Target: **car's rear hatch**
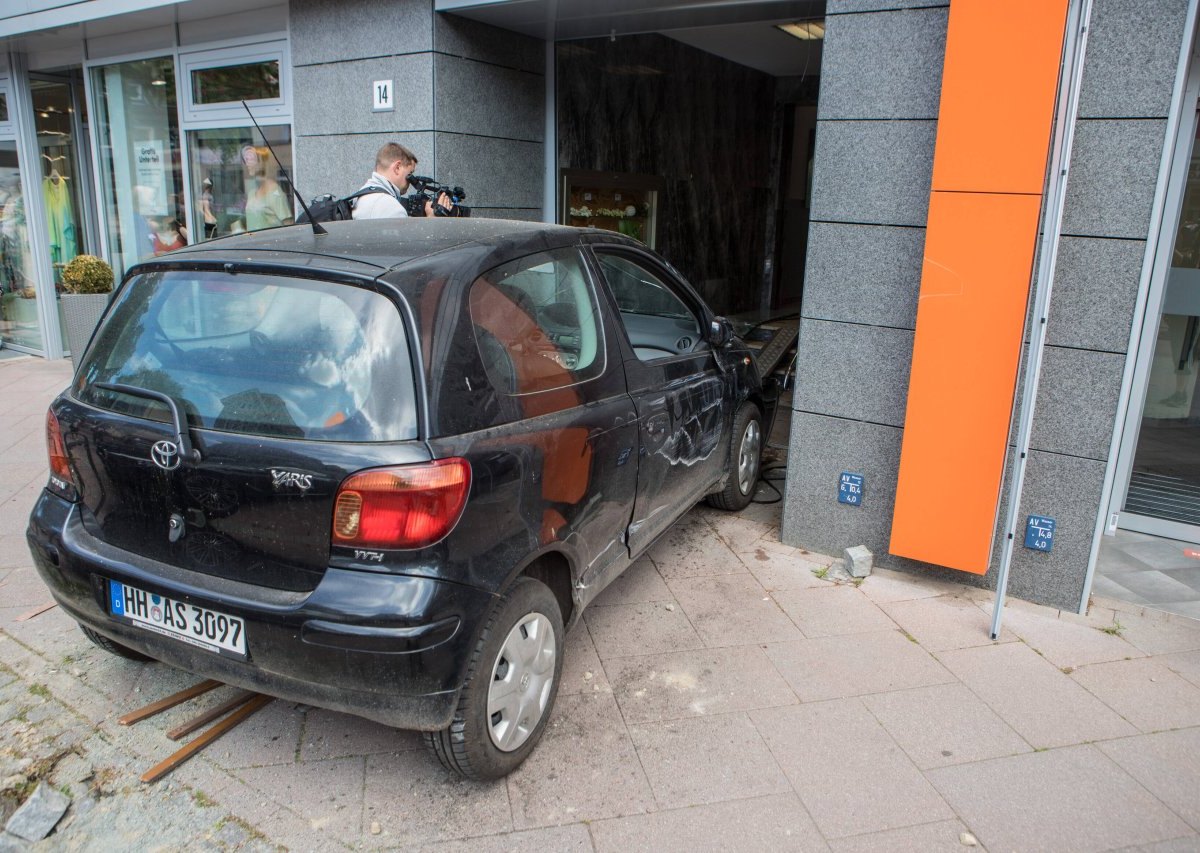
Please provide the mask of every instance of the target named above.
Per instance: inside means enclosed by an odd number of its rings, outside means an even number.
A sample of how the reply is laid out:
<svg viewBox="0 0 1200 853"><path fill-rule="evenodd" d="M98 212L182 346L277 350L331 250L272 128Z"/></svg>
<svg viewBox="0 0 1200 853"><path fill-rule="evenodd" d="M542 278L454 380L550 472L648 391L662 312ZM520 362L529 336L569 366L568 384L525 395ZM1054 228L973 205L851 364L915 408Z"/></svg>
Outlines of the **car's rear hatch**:
<svg viewBox="0 0 1200 853"><path fill-rule="evenodd" d="M55 407L78 490L82 520L91 534L131 553L191 570L279 589L314 589L328 564L334 501L340 483L355 470L427 459L423 443L418 442L416 397L405 328L397 306L384 294L346 282L211 269L147 271L129 281L88 351L71 394Z"/></svg>

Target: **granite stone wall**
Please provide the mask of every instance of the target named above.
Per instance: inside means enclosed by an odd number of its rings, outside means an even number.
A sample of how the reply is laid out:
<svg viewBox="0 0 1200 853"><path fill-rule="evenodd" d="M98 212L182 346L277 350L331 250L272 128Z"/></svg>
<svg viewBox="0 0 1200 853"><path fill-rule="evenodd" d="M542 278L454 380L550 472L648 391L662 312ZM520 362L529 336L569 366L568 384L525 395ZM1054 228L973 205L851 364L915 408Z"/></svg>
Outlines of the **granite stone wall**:
<svg viewBox="0 0 1200 853"><path fill-rule="evenodd" d="M417 172L466 189L474 215L542 219L545 107L544 42L434 11L432 0L290 0L290 20L295 114L297 179L305 194L352 193L369 176L376 150L391 139L411 148L421 160ZM394 112L371 112L371 82L383 79L395 80L397 106Z"/></svg>
<svg viewBox="0 0 1200 853"><path fill-rule="evenodd" d="M980 578L888 555L919 286L948 14L946 3L829 0L819 104L812 224L804 296L783 533L785 542L836 555L851 545L866 544L881 565L939 574L992 586L1001 551L998 531L990 573ZM1054 516L1059 524L1051 555L1016 548L1009 589L1017 597L1070 609L1079 608L1098 513L1163 144L1167 114L1183 32L1186 0L1157 1L1152 15L1139 0L1095 0L1047 338L1021 513ZM859 508L836 503L837 481L842 470L865 474L865 498ZM947 488L971 488L946 471ZM1002 495L1000 519L1008 510Z"/></svg>

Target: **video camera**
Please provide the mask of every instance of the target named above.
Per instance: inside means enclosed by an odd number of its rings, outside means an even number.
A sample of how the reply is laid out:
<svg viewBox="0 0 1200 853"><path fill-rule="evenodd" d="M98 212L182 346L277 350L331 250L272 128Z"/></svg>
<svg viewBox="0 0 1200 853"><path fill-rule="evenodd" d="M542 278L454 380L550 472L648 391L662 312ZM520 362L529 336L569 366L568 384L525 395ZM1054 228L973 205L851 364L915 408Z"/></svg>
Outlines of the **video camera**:
<svg viewBox="0 0 1200 853"><path fill-rule="evenodd" d="M401 197L401 201L410 217L426 217L426 203L433 202L433 215L439 217L470 217L470 208L460 204L467 195L462 187L453 187L439 183L433 178L415 175L410 175L407 182L417 191L413 194ZM454 206L446 207L438 203L438 199L443 192L448 196Z"/></svg>

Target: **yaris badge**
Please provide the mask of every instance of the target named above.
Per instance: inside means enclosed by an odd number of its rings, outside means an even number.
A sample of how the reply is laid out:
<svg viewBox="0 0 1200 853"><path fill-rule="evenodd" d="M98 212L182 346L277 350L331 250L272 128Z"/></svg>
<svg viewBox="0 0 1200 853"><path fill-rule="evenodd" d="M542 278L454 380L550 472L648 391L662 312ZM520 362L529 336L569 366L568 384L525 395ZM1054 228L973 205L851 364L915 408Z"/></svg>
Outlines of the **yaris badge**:
<svg viewBox="0 0 1200 853"><path fill-rule="evenodd" d="M178 468L181 462L179 451L175 443L165 440L160 440L153 445L150 454L150 458L156 465L164 470L169 471Z"/></svg>

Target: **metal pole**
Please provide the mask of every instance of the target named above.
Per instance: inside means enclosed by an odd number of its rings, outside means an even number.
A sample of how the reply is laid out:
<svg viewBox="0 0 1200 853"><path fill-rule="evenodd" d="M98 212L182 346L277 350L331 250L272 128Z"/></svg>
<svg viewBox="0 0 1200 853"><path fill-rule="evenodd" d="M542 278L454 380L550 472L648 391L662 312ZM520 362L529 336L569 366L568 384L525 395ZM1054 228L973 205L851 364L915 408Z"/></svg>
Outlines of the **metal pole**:
<svg viewBox="0 0 1200 853"><path fill-rule="evenodd" d="M990 635L994 641L999 637L1009 575L1014 552L1022 496L1044 349L1048 315L1060 237L1070 158L1079 103L1083 65L1093 0L1075 0L1068 11L1068 39L1064 52L1055 145L1053 149L1047 189L1047 199L1036 281L1035 308L1031 322L1029 351L1027 359L1014 466Z"/></svg>

